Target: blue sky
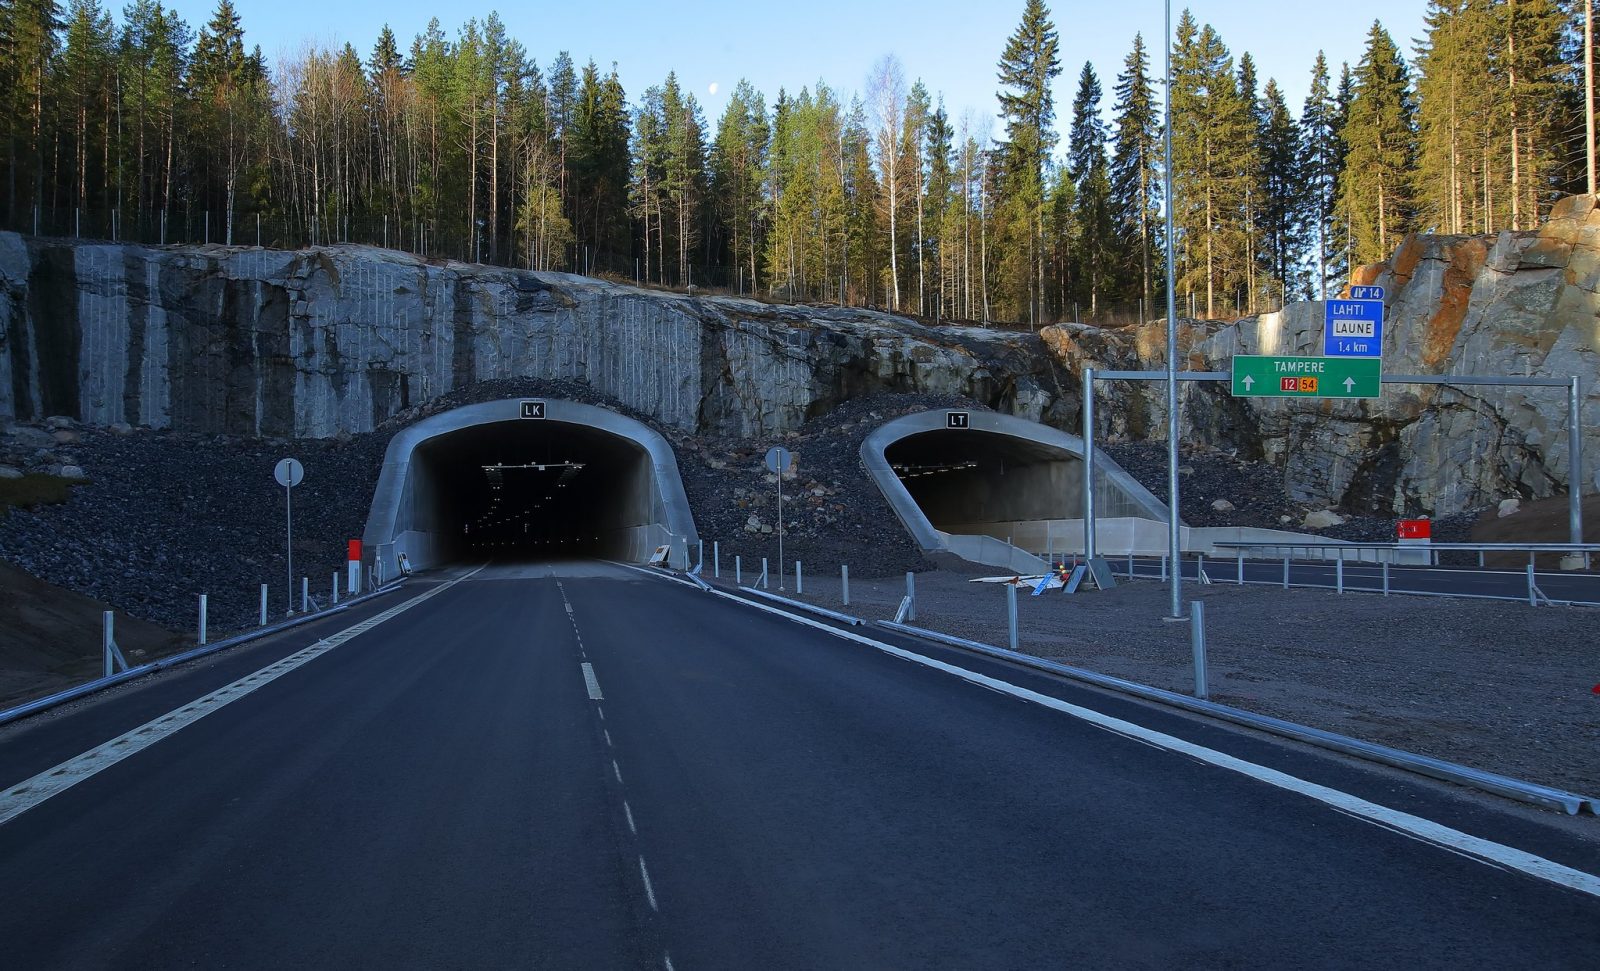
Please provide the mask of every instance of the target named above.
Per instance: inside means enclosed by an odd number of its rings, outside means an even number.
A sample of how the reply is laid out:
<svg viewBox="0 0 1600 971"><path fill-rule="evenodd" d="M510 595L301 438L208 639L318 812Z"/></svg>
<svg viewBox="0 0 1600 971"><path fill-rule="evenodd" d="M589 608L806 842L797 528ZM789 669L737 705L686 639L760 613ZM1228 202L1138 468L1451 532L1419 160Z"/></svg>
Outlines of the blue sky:
<svg viewBox="0 0 1600 971"><path fill-rule="evenodd" d="M886 53L900 57L909 81L920 77L936 96L942 92L953 120L967 109L990 118L995 112L996 61L1023 8L1022 0L982 3L933 0L910 2L807 0L798 7L718 0L673 4L633 1L444 5L398 0L380 4L318 0L234 0L248 36L272 61L309 43L338 47L348 40L366 57L384 21L389 23L404 47L436 15L451 37L466 19L495 11L543 68L564 48L580 64L592 58L605 69L615 60L630 100L674 69L714 123L738 79L748 78L771 102L780 86L795 91L822 78L837 90L859 93L874 62ZM1317 49L1326 49L1336 77L1340 60L1358 61L1370 23L1380 18L1408 57L1422 32L1423 0L1346 0L1342 4L1240 1L1190 4L1198 21L1213 24L1236 57L1247 49L1256 58L1262 79L1277 77L1298 114ZM1151 0L1105 3L1055 1L1049 5L1061 39L1063 72L1055 87L1059 126L1064 130L1082 63L1093 61L1107 93L1103 109L1109 116L1110 90L1136 32L1143 32L1159 73L1164 6ZM208 18L216 0L178 0L173 6L197 29Z"/></svg>

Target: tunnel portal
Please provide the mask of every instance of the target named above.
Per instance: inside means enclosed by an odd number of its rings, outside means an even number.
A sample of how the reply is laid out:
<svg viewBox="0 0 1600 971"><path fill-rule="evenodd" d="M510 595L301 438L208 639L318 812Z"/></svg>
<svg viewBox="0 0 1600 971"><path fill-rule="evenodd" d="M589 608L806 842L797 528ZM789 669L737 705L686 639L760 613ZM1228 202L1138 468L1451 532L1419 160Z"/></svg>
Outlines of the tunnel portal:
<svg viewBox="0 0 1600 971"><path fill-rule="evenodd" d="M369 556L392 576L400 552L418 570L455 561L480 561L503 556L538 557L582 556L644 562L657 546L670 546L675 564L682 565L697 537L670 445L648 426L601 408L555 400L516 399L469 406L433 416L397 434L390 443L364 537Z"/></svg>
<svg viewBox="0 0 1600 971"><path fill-rule="evenodd" d="M925 550L950 550L980 562L1020 567L1029 565L1008 548L998 550L960 541L960 537L989 537L1029 551L1065 550L1082 541L1083 439L1036 422L991 412L942 410L912 414L887 423L868 436L861 448L863 462L904 524ZM1096 452L1097 519L1125 517L1165 520L1166 506L1100 451Z"/></svg>

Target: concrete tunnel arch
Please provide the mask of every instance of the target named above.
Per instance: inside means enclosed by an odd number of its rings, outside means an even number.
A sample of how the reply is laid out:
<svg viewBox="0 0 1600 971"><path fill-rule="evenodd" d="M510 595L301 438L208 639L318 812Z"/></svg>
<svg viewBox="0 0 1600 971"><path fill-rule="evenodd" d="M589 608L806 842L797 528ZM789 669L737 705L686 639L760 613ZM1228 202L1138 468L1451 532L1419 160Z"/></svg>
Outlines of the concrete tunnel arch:
<svg viewBox="0 0 1600 971"><path fill-rule="evenodd" d="M510 554L537 556L589 556L643 563L658 546L671 546L673 565L684 566L698 536L672 448L662 435L638 421L599 407L564 400L518 398L469 405L431 416L397 433L388 446L363 537L364 557L392 577L401 551L416 569Z"/></svg>
<svg viewBox="0 0 1600 971"><path fill-rule="evenodd" d="M909 415L887 422L867 436L859 451L864 466L906 528L924 551L951 551L970 560L1011 569L1040 569L1044 562L1021 550L1068 550L1082 543L1083 439L1043 424L994 412L939 409ZM1095 451L1097 520L1122 517L1166 521L1168 507L1101 451ZM966 416L952 424L952 413Z"/></svg>

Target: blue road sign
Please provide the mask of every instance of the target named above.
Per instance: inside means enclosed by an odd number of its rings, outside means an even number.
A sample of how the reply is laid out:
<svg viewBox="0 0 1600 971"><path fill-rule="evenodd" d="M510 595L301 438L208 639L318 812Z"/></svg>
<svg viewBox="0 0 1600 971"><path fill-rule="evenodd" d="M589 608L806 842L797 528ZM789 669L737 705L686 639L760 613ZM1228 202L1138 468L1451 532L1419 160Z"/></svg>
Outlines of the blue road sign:
<svg viewBox="0 0 1600 971"><path fill-rule="evenodd" d="M1339 357L1382 357L1382 330L1384 305L1381 300L1353 300L1330 300L1325 304L1324 355Z"/></svg>
<svg viewBox="0 0 1600 971"><path fill-rule="evenodd" d="M1385 299L1385 289L1380 286L1354 286L1350 286L1350 300L1374 300L1381 301Z"/></svg>

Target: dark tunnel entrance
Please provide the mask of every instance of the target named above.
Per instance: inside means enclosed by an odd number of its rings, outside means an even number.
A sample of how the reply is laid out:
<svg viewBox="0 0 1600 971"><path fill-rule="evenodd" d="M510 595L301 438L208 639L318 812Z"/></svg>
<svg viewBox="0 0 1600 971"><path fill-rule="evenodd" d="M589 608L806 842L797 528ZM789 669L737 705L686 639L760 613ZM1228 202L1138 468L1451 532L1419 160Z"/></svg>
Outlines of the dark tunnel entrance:
<svg viewBox="0 0 1600 971"><path fill-rule="evenodd" d="M989 411L923 411L891 420L872 432L861 445L862 462L895 513L924 550L947 550L977 561L1010 567L1019 563L1017 551L1071 550L1083 537L1083 439L1038 422ZM1095 466L1097 522L1109 518L1165 520L1164 505L1099 450Z"/></svg>
<svg viewBox="0 0 1600 971"><path fill-rule="evenodd" d="M479 561L508 556L527 558L585 557L644 562L658 547L669 547L674 565L683 565L697 537L672 450L663 437L646 425L603 408L562 401L516 399L472 405L430 417L398 433L390 443L364 536L369 557L384 575L393 575L401 552L419 570L455 561Z"/></svg>
<svg viewBox="0 0 1600 971"><path fill-rule="evenodd" d="M885 449L885 459L934 528L950 533L987 534L1006 538L1018 523L1079 517L1082 500L1082 459L1059 448L1020 438L972 430L950 430L921 433L900 439Z"/></svg>
<svg viewBox="0 0 1600 971"><path fill-rule="evenodd" d="M440 562L511 555L627 558L629 530L650 522L652 477L648 453L636 443L590 427L561 423L518 421L475 426L427 440L415 452L412 471L433 483L429 500L436 511L437 555Z"/></svg>

